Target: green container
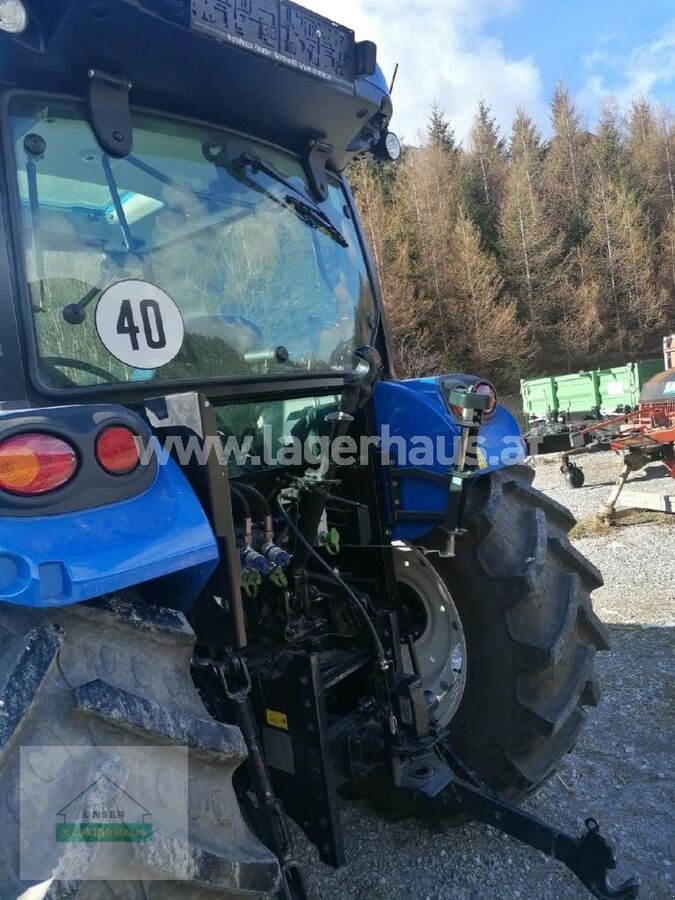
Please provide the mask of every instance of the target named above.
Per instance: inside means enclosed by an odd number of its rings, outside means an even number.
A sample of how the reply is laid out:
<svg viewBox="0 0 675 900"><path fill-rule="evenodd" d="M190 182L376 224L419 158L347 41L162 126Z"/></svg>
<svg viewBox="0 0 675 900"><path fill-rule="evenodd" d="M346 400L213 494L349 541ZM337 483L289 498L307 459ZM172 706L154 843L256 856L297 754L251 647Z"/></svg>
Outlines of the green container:
<svg viewBox="0 0 675 900"><path fill-rule="evenodd" d="M523 380L520 385L525 415L529 418L551 418L562 414L569 418L582 418L593 415L598 411L607 415L626 407L638 407L643 386L657 374L664 370L663 359L641 361L605 370L583 371L575 374Z"/></svg>
<svg viewBox="0 0 675 900"><path fill-rule="evenodd" d="M599 371L601 407L603 411L612 412L619 406L626 406L635 407L639 405L641 393L645 384L658 374L664 371L664 359L655 359L638 362L622 367Z"/></svg>

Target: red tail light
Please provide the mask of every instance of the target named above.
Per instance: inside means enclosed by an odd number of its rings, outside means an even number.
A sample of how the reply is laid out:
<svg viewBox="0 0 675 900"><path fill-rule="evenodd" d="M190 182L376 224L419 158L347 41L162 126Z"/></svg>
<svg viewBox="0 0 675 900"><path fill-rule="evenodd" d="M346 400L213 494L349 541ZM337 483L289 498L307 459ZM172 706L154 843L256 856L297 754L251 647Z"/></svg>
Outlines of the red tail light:
<svg viewBox="0 0 675 900"><path fill-rule="evenodd" d="M114 475L126 475L135 470L140 464L139 450L137 444L138 437L128 428L121 426L111 426L103 431L99 436L96 443L96 457L101 467L108 473Z"/></svg>
<svg viewBox="0 0 675 900"><path fill-rule="evenodd" d="M63 440L46 434L31 433L14 436L0 442L0 489L21 496L35 496L47 493L62 487L69 482L76 472L78 463L77 456L73 448Z"/></svg>
<svg viewBox="0 0 675 900"><path fill-rule="evenodd" d="M498 403L498 398L496 390L490 383L484 382L475 386L474 393L482 395L488 395L490 399L484 414L485 418L491 416L496 410Z"/></svg>

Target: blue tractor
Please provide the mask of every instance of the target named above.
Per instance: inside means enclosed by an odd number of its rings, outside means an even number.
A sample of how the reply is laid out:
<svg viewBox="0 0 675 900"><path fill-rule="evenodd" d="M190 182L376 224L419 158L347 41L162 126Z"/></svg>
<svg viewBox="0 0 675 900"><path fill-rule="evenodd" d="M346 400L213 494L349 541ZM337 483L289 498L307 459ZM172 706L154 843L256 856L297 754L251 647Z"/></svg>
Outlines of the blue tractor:
<svg viewBox="0 0 675 900"><path fill-rule="evenodd" d="M393 104L371 42L286 0L0 0L0 201L0 898L155 898L306 897L305 881L293 855L287 817L292 817L333 867L345 862L338 799L343 791L413 815L441 814L456 821L481 820L564 862L597 898L636 896L636 885L607 886L614 855L591 820L581 838L566 835L513 805L539 788L574 744L589 706L598 700L593 657L609 645L589 599L602 577L567 540L574 518L534 489L519 430L487 381L467 374L400 382L392 370L379 286L344 172L361 156L391 161L401 150L389 127Z"/></svg>

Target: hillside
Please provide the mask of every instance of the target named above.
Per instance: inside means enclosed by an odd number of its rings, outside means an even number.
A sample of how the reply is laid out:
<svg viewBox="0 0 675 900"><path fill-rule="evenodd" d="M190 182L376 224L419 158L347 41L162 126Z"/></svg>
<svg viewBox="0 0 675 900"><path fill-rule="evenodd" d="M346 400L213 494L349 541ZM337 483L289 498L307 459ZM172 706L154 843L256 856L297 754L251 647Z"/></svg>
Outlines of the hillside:
<svg viewBox="0 0 675 900"><path fill-rule="evenodd" d="M596 133L587 131L565 85L559 83L551 102L552 138L545 142L526 111L517 113L509 136L502 135L486 103L480 102L467 146L458 146L450 124L436 105L432 108L425 140L420 147L408 147L396 168L368 162L356 163L350 174L380 277L395 342L398 371L408 375L457 370L477 371L493 378L502 387L513 388L522 376L570 371L660 354L662 336L675 328L675 125L670 108L653 108L645 98L637 98L627 111L608 101L601 107Z"/></svg>

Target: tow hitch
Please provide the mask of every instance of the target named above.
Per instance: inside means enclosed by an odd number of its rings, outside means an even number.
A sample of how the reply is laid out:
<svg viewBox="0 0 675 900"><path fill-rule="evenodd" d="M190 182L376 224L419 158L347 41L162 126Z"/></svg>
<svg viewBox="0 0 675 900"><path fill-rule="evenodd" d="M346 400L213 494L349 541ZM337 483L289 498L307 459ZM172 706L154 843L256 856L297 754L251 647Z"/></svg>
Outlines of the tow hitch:
<svg viewBox="0 0 675 900"><path fill-rule="evenodd" d="M455 778L439 798L442 804L449 802L450 806L464 810L474 818L503 832L561 862L569 868L593 895L601 900L632 900L638 896L640 885L633 879L628 880L616 888L611 888L607 880L608 872L616 868L616 861L612 848L601 834L597 821L591 818L585 821L586 831L578 838L563 832L540 819L520 809L507 804L460 779Z"/></svg>
<svg viewBox="0 0 675 900"><path fill-rule="evenodd" d="M586 831L577 839L519 808L507 804L482 783L473 783L459 776L433 752L428 757L414 759L401 773L399 787L413 792L428 812L462 812L561 862L571 870L592 895L600 900L633 900L639 895L639 883L634 879L630 879L613 889L607 882L608 873L617 867L613 849L601 834L597 821L591 818L585 821ZM475 779L474 775L455 756L452 763L468 778Z"/></svg>

